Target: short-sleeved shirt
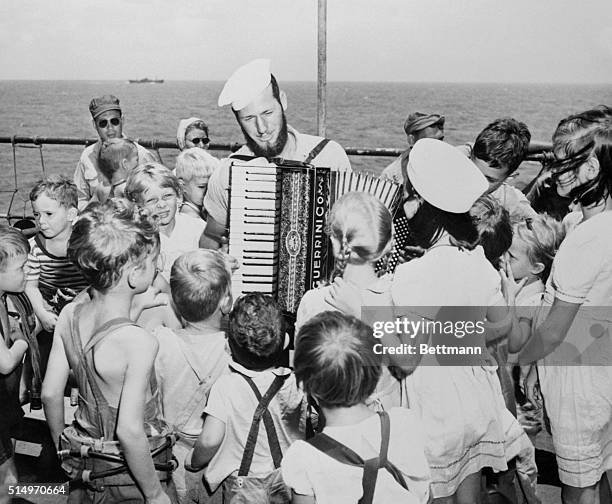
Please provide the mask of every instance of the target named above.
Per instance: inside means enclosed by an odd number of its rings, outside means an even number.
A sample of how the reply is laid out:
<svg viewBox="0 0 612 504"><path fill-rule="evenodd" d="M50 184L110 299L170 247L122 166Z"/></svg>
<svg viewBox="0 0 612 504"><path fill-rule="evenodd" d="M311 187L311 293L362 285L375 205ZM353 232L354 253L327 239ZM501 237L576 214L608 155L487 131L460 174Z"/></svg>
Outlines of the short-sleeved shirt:
<svg viewBox="0 0 612 504"><path fill-rule="evenodd" d="M227 158L221 160L219 167L213 174L209 181L207 192L204 198L204 206L207 212L216 222L226 224L228 215L228 195L230 176L231 159ZM351 166L348 157L342 147L334 141L330 141L323 149L311 162L314 166L327 167L337 171L351 171ZM288 134L292 136L295 141L295 150L283 157L296 161L304 161L310 153L324 138L321 137L303 134L288 126ZM234 154L238 155L254 156L253 152L245 145Z"/></svg>
<svg viewBox="0 0 612 504"><path fill-rule="evenodd" d="M581 306L563 342L545 361L551 363L562 362L571 357L571 352L576 351L586 359L590 359L589 354L583 353L598 348L599 355L592 355L597 359L603 357L605 353L612 355L612 337L603 329L612 328L612 318L610 306L612 305L612 222L612 211L605 211L588 219L577 226L563 241L555 257L544 295L544 306L550 306L556 299ZM546 310L540 313L542 320L546 315Z"/></svg>
<svg viewBox="0 0 612 504"><path fill-rule="evenodd" d="M163 275L169 281L172 266L175 260L181 255L185 253L199 248L199 240L206 225L205 221L183 214L177 212L175 218L175 225L170 236L160 233L160 255L163 260Z"/></svg>
<svg viewBox="0 0 612 504"><path fill-rule="evenodd" d="M42 236L37 234L29 240L30 244L30 252L28 256L28 268L27 281L38 281L38 287L44 299L57 315L65 305L73 300L76 295L88 286L87 282L78 267L71 262L68 257L55 256L47 250Z"/></svg>
<svg viewBox="0 0 612 504"><path fill-rule="evenodd" d="M412 147L406 150L391 163L386 167L385 167L380 176L382 178L387 179L399 184L403 184L404 183L402 171L402 165L403 163L407 164L408 158Z"/></svg>
<svg viewBox="0 0 612 504"><path fill-rule="evenodd" d="M282 453L286 452L291 443L303 436L299 431L299 425L304 396L297 386L296 380L290 369L281 367L262 371L251 371L232 361L229 366L237 371L220 377L212 388L204 412L225 423L225 435L220 447L206 469L205 476L211 488L216 489L226 477L238 471L242 458L254 413L258 405L257 398L241 373L252 378L263 396L277 375L290 375L270 403L268 407L274 423ZM251 475L267 475L275 469L265 429L261 424L249 473Z"/></svg>
<svg viewBox="0 0 612 504"><path fill-rule="evenodd" d="M77 186L79 210L82 210L92 199L98 201L103 201L110 190L110 184L99 170L98 163L98 157L102 142L99 140L84 149L82 153L74 173L74 182ZM146 149L136 143L138 151L138 164L157 161L154 155Z"/></svg>
<svg viewBox="0 0 612 504"><path fill-rule="evenodd" d="M403 408L393 408L388 411L391 425L388 453L388 460L401 471L409 489L408 492L396 482L387 470L379 469L373 502L396 502L422 504L428 502L429 494L430 473L424 450L424 439L423 430L414 412ZM363 469L339 462L306 442L298 440L290 447L281 464L284 481L298 494L314 496L318 504L351 504L356 502L362 497L362 485ZM374 415L354 425L325 427L323 432L351 449L365 460L378 456L380 450L381 434L379 415Z"/></svg>
<svg viewBox="0 0 612 504"><path fill-rule="evenodd" d="M201 384L184 352L188 352L191 361L199 364L198 372L205 379L214 383L221 374L229 372L228 366L230 359L226 346L225 333L221 331L207 334L188 333L184 330L179 333L165 327L158 327L152 331L159 344L159 348L155 363L155 369L162 394L162 401L164 417L168 424L180 428L181 433L191 436L197 436L202 428L201 414L205 406L205 401L200 405L191 417L184 422L180 415L187 408L192 409L193 405L185 403L193 397L195 391Z"/></svg>

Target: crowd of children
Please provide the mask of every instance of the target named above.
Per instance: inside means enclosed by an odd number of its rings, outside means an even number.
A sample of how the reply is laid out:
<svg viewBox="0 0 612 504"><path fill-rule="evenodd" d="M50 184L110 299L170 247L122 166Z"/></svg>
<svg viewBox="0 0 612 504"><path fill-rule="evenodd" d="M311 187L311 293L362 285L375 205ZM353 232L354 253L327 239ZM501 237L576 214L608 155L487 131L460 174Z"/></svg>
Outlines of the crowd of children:
<svg viewBox="0 0 612 504"><path fill-rule="evenodd" d="M403 171L403 211L410 225L411 241L423 253L382 276L377 272L394 249L393 215L374 195L354 191L337 199L326 221L337 266L329 283L305 293L297 311L291 359L287 359L293 331L272 296L253 292L234 300L231 277L236 265L226 253L198 248L206 220L203 198L218 161L200 148L182 150L174 172L157 162L138 163L137 145L125 138L108 139L99 148L99 165L107 188L79 214L76 185L61 176L39 181L29 195L39 232L28 241L18 230L0 225L0 441L0 493L16 480L11 430L21 417L20 379L25 352L32 347L31 330L13 307L11 297L25 292L41 327L34 345L40 353L44 412L64 469L71 480L69 502L296 502L486 503L484 479L501 494L504 476L510 479L510 502L537 503L534 448L517 416L516 389L522 389L538 425L550 425L565 504L612 502L612 314L612 109L601 107L565 118L555 131L553 173L560 195L574 199L579 211L561 223L546 215L515 216L496 195L477 164L458 149L433 138L415 142ZM484 321L484 330L468 341L484 351L476 360L444 362L429 353L405 354L389 350L422 344L432 346L444 340L425 331L411 335L396 329L377 336L372 326L404 319L438 320L447 307L459 307L474 321ZM79 388L78 406L73 420L64 416L64 396L68 383Z"/></svg>

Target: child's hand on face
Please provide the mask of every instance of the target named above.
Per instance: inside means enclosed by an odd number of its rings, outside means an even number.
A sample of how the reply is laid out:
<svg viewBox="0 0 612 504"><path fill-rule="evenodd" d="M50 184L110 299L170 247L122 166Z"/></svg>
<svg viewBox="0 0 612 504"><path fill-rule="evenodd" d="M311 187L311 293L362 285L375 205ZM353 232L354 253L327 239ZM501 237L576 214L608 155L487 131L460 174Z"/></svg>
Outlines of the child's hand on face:
<svg viewBox="0 0 612 504"><path fill-rule="evenodd" d="M504 297L508 305L514 305L516 301L516 297L523 288L529 279L526 277L522 279L517 283L513 274L508 255L506 253L501 260L499 273L501 278L501 286Z"/></svg>
<svg viewBox="0 0 612 504"><path fill-rule="evenodd" d="M339 311L359 318L361 317L361 311L362 301L360 292L354 285L350 284L340 277L337 277L331 285L331 289L325 299L326 302Z"/></svg>
<svg viewBox="0 0 612 504"><path fill-rule="evenodd" d="M55 313L48 311L44 311L39 318L40 322L46 332L52 332L54 329L58 319L58 317Z"/></svg>

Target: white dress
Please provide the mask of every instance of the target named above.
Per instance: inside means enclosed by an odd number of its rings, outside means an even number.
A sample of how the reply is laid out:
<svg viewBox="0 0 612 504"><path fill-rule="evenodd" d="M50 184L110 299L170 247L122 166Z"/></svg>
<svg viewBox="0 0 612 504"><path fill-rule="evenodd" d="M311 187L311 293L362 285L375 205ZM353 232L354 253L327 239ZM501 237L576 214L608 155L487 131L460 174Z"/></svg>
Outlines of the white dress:
<svg viewBox="0 0 612 504"><path fill-rule="evenodd" d="M560 479L565 484L577 487L586 487L597 483L605 471L612 470L612 231L612 212L608 211L597 215L578 225L563 242L555 258L544 296L544 306L550 306L555 299L581 305L565 339L557 349L538 363L539 377L546 410L550 420ZM542 309L538 322L542 322L547 314L547 309Z"/></svg>
<svg viewBox="0 0 612 504"><path fill-rule="evenodd" d="M407 392L410 408L417 412L425 428L425 450L432 474L432 491L435 498L453 495L463 479L487 466L497 471L507 470L507 461L519 454L524 432L512 414L506 409L494 363L485 352L479 365L441 366L433 362L434 356L425 355L414 373L406 379ZM503 304L499 276L487 260L481 247L469 251L442 245L431 249L422 257L401 265L396 270L392 290L393 301L399 314L404 309L408 313L421 313L424 318L429 318L440 306L470 307L470 318L484 320L489 306ZM486 350L483 334L481 347ZM448 335L449 343L455 336Z"/></svg>

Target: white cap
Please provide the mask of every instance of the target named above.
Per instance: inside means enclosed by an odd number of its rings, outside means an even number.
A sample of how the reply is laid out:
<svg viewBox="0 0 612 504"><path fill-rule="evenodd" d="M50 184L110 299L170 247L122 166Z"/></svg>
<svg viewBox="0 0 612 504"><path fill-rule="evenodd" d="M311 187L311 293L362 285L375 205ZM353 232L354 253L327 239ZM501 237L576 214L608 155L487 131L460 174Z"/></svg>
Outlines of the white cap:
<svg viewBox="0 0 612 504"><path fill-rule="evenodd" d="M485 178L476 165L456 148L442 141L429 138L424 138L416 142L410 152L407 173L409 180L414 188L422 198L432 205L442 210L454 213L463 213L469 211L473 204L488 188L488 184Z"/></svg>
<svg viewBox="0 0 612 504"><path fill-rule="evenodd" d="M233 109L237 111L245 107L255 99L271 82L270 59L256 59L238 68L229 78L226 82L218 98L218 106L223 106L231 104Z"/></svg>

